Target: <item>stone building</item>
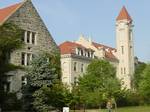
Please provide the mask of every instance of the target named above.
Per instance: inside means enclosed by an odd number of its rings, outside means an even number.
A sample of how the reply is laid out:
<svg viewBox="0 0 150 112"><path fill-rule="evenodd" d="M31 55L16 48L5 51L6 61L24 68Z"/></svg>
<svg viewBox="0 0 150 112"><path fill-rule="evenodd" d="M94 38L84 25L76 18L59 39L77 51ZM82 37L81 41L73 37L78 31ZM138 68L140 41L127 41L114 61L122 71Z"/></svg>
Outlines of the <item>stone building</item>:
<svg viewBox="0 0 150 112"><path fill-rule="evenodd" d="M65 42L63 43L59 46L61 51L61 59L62 73L63 73L62 77L62 81L70 85L74 83L76 78L83 74L82 71L82 67L84 67L84 71L90 62L92 58L104 59L109 61L110 63L116 67L116 72L117 70L116 76L121 80L123 84L122 87L124 88L131 89L131 85L132 79L134 72L134 68L135 64L134 59L134 52L133 47L134 49L133 40L133 27L132 20L125 7L123 7L118 16L116 20L116 48L114 48L104 45L94 42L90 39L86 39L84 36L80 36L79 40L78 40L74 42ZM91 54L90 60L88 59L87 61L87 58L89 58L86 53L87 49L91 51L92 55ZM78 73L75 69L73 68L78 68ZM82 50L79 50L79 48L82 48ZM78 58L76 57L80 57L80 59Z"/></svg>
<svg viewBox="0 0 150 112"><path fill-rule="evenodd" d="M25 46L21 49L14 51L10 56L10 63L24 67L29 65L29 63L36 54L42 52L47 52L52 53L56 51L59 51L57 46L51 35L45 25L31 1L32 0L24 0L23 2L12 5L5 8L0 9L0 25L4 24L5 23L11 22L15 24L21 28L24 32L24 35L21 37L25 44ZM24 77L25 72L20 70L16 70L8 73L8 82L5 86L6 90L7 90L10 92L16 92L20 91L21 87L22 87L22 83L25 83L26 81Z"/></svg>

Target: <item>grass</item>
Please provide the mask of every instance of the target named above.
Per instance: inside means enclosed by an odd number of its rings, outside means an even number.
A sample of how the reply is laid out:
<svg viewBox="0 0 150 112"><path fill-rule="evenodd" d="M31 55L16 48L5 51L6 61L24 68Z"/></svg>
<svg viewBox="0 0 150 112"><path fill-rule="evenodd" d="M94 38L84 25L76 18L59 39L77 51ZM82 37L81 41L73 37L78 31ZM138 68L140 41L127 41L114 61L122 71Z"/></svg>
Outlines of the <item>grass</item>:
<svg viewBox="0 0 150 112"><path fill-rule="evenodd" d="M150 112L150 106L139 106L135 107L130 107L118 108L117 111L112 111L115 112ZM103 109L104 110L100 110L96 109L98 110L94 109L96 110L86 110L86 112L109 112L107 110ZM74 112L83 112L83 110L77 110ZM70 111L73 112L75 111Z"/></svg>

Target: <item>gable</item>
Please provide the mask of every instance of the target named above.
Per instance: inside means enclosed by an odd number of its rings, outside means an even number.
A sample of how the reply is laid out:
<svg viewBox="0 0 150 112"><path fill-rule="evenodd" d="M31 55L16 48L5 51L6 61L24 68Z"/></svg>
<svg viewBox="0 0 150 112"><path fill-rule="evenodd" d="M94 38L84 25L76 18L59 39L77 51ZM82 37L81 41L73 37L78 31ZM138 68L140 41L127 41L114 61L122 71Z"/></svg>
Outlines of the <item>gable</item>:
<svg viewBox="0 0 150 112"><path fill-rule="evenodd" d="M54 40L46 27L46 26L42 20L36 9L33 5L31 1L30 0L26 0L28 1L23 2L23 4L10 16L9 17L5 22L11 22L15 24L21 28L21 29L33 32L36 32L38 35L38 44L39 48L36 48L42 51L48 51L50 52L55 51L57 50L58 52L58 48Z"/></svg>

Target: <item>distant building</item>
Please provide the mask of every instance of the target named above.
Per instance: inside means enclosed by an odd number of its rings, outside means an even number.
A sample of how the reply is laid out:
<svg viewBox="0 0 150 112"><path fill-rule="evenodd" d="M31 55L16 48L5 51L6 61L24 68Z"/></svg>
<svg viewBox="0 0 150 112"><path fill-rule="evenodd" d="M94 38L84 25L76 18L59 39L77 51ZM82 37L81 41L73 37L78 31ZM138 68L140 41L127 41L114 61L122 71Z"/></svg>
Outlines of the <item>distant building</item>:
<svg viewBox="0 0 150 112"><path fill-rule="evenodd" d="M116 75L121 81L122 79L123 86L121 87L129 89L131 88L131 82L134 72L134 66L135 66L134 62L134 58L133 31L133 27L132 20L125 7L123 7L119 15L116 20L116 48L114 48L104 45L94 42L93 43L91 39L87 39L83 36L80 36L79 40L78 40L74 42L68 42L68 41L61 44L60 43L61 56L62 76L62 81L70 86L76 82L77 78L85 72L86 68L90 62L93 58L103 59L107 60L116 67L117 74Z"/></svg>
<svg viewBox="0 0 150 112"><path fill-rule="evenodd" d="M33 57L38 53L42 52L40 51L45 51L51 53L54 51L58 51L59 48L57 46L51 35L45 25L31 1L32 0L24 0L23 2L15 4L5 8L0 9L0 25L4 24L5 23L11 22L15 24L21 28L23 31L24 29L24 35L21 37L25 44L25 46L21 49L19 49L10 54L10 57L9 62L16 65L23 66L23 67L28 66ZM26 78L24 78L24 76L25 72L21 70L17 69L19 70L13 71L8 73L7 77L8 81L6 85L5 83L5 90L9 92L18 92L21 90L22 84L26 83Z"/></svg>

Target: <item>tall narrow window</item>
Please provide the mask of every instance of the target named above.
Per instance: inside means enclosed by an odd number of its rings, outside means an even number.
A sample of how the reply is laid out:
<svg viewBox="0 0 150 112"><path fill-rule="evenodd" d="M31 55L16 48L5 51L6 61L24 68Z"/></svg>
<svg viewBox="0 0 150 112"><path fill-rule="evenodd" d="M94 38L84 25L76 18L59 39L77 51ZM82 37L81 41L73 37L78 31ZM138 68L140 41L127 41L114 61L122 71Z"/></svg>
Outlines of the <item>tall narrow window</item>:
<svg viewBox="0 0 150 112"><path fill-rule="evenodd" d="M81 64L81 72L85 71L84 70L84 64Z"/></svg>
<svg viewBox="0 0 150 112"><path fill-rule="evenodd" d="M88 50L88 57L90 57L90 52Z"/></svg>
<svg viewBox="0 0 150 112"><path fill-rule="evenodd" d="M30 43L30 31L27 31L27 41L25 42Z"/></svg>
<svg viewBox="0 0 150 112"><path fill-rule="evenodd" d="M25 53L22 53L21 56L21 65L25 65Z"/></svg>
<svg viewBox="0 0 150 112"><path fill-rule="evenodd" d="M83 56L83 50L81 48L81 56Z"/></svg>
<svg viewBox="0 0 150 112"><path fill-rule="evenodd" d="M32 44L35 44L35 38L36 34L34 33L32 33Z"/></svg>
<svg viewBox="0 0 150 112"><path fill-rule="evenodd" d="M74 71L77 71L77 62L74 62Z"/></svg>
<svg viewBox="0 0 150 112"><path fill-rule="evenodd" d="M28 53L27 56L27 65L29 65L31 60L31 54Z"/></svg>
<svg viewBox="0 0 150 112"><path fill-rule="evenodd" d="M123 55L124 53L124 46L121 46L121 51Z"/></svg>
<svg viewBox="0 0 150 112"><path fill-rule="evenodd" d="M131 39L132 35L132 30L129 30L129 41L133 40Z"/></svg>
<svg viewBox="0 0 150 112"><path fill-rule="evenodd" d="M126 68L124 68L124 74L126 74Z"/></svg>
<svg viewBox="0 0 150 112"><path fill-rule="evenodd" d="M26 35L26 31L22 31L25 33L21 36L23 37L21 38L24 43L25 41Z"/></svg>

